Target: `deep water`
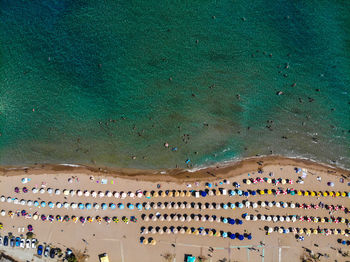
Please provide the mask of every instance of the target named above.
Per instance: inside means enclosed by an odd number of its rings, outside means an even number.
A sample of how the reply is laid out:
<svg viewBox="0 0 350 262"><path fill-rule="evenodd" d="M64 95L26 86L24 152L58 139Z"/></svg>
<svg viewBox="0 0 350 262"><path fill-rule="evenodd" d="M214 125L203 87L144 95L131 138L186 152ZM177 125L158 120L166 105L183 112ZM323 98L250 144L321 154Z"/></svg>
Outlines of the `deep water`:
<svg viewBox="0 0 350 262"><path fill-rule="evenodd" d="M190 160L189 165L196 167L248 156L276 154L306 157L350 168L350 1L344 1L152 1L132 1L98 0L90 1L44 0L18 1L0 0L0 165L24 165L36 163L79 163L117 167L152 168L187 167L186 160ZM166 141L170 148L163 147Z"/></svg>

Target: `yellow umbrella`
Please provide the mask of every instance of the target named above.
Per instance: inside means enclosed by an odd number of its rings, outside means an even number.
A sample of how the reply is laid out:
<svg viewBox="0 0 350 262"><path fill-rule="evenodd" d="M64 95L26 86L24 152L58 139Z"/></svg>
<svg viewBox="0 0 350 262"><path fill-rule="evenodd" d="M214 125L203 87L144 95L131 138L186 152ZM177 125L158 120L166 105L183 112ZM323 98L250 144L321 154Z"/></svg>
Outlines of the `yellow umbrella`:
<svg viewBox="0 0 350 262"><path fill-rule="evenodd" d="M303 234L304 232L304 230L303 229L299 229L299 234Z"/></svg>
<svg viewBox="0 0 350 262"><path fill-rule="evenodd" d="M199 235L199 231L197 230L196 230L192 233L195 235Z"/></svg>
<svg viewBox="0 0 350 262"><path fill-rule="evenodd" d="M190 228L189 227L186 231L187 234L191 234L192 232Z"/></svg>
<svg viewBox="0 0 350 262"><path fill-rule="evenodd" d="M314 229L313 232L313 234L318 234L318 233L317 229Z"/></svg>
<svg viewBox="0 0 350 262"><path fill-rule="evenodd" d="M341 230L341 234L340 232L341 235L345 235L345 230Z"/></svg>
<svg viewBox="0 0 350 262"><path fill-rule="evenodd" d="M327 192L323 192L323 196L326 197L328 196L328 193Z"/></svg>
<svg viewBox="0 0 350 262"><path fill-rule="evenodd" d="M166 197L166 193L164 191L161 193L161 197Z"/></svg>
<svg viewBox="0 0 350 262"><path fill-rule="evenodd" d="M148 190L145 195L147 198L151 197L151 194Z"/></svg>
<svg viewBox="0 0 350 262"><path fill-rule="evenodd" d="M270 195L272 194L272 190L270 189L266 192Z"/></svg>
<svg viewBox="0 0 350 262"><path fill-rule="evenodd" d="M142 243L146 245L148 244L148 240L146 239L144 239Z"/></svg>
<svg viewBox="0 0 350 262"><path fill-rule="evenodd" d="M341 223L345 223L346 219L345 221L345 218L341 218L341 222L340 220Z"/></svg>
<svg viewBox="0 0 350 262"><path fill-rule="evenodd" d="M177 190L175 193L175 197L179 197L180 194Z"/></svg>
<svg viewBox="0 0 350 262"><path fill-rule="evenodd" d="M250 185L251 183L252 182L248 179L246 182L247 185Z"/></svg>
<svg viewBox="0 0 350 262"><path fill-rule="evenodd" d="M221 194L220 190L216 190L216 195L218 196L222 195Z"/></svg>
<svg viewBox="0 0 350 262"><path fill-rule="evenodd" d="M220 237L221 235L220 231L217 231L215 235L215 236Z"/></svg>
<svg viewBox="0 0 350 262"><path fill-rule="evenodd" d="M333 232L334 235L338 235L338 231L335 229Z"/></svg>
<svg viewBox="0 0 350 262"><path fill-rule="evenodd" d="M335 196L338 197L341 195L339 191L335 193Z"/></svg>
<svg viewBox="0 0 350 262"><path fill-rule="evenodd" d="M312 190L310 195L312 196L315 196L317 194L313 191Z"/></svg>
<svg viewBox="0 0 350 262"><path fill-rule="evenodd" d="M4 229L3 228L3 224L1 222L0 224L0 230Z"/></svg>
<svg viewBox="0 0 350 262"><path fill-rule="evenodd" d="M310 235L311 234L311 230L309 228L306 232L307 235Z"/></svg>
<svg viewBox="0 0 350 262"><path fill-rule="evenodd" d="M300 197L302 194L302 193L299 189L297 193Z"/></svg>
<svg viewBox="0 0 350 262"><path fill-rule="evenodd" d="M267 183L271 184L272 182L272 181L269 177L267 180Z"/></svg>
<svg viewBox="0 0 350 262"><path fill-rule="evenodd" d="M259 193L260 195L264 195L265 194L264 190L260 190Z"/></svg>
<svg viewBox="0 0 350 262"><path fill-rule="evenodd" d="M318 218L316 216L313 220L313 222L317 223L318 222Z"/></svg>
<svg viewBox="0 0 350 262"><path fill-rule="evenodd" d="M210 230L208 233L208 236L213 236L213 231Z"/></svg>
<svg viewBox="0 0 350 262"><path fill-rule="evenodd" d="M191 197L191 192L189 191L186 192L186 197Z"/></svg>
<svg viewBox="0 0 350 262"><path fill-rule="evenodd" d="M152 239L151 243L149 244L154 245L157 243L156 240Z"/></svg>
<svg viewBox="0 0 350 262"><path fill-rule="evenodd" d="M332 196L335 194L331 191L330 193L329 191L329 195Z"/></svg>
<svg viewBox="0 0 350 262"><path fill-rule="evenodd" d="M304 196L308 196L309 194L308 190L307 192L306 190L304 193Z"/></svg>
<svg viewBox="0 0 350 262"><path fill-rule="evenodd" d="M173 192L171 191L169 191L168 195L169 197L173 197Z"/></svg>
<svg viewBox="0 0 350 262"><path fill-rule="evenodd" d="M153 195L153 197L158 197L159 196L158 192L154 192Z"/></svg>
<svg viewBox="0 0 350 262"><path fill-rule="evenodd" d="M325 221L325 219L323 218L321 218L321 223L324 223Z"/></svg>
<svg viewBox="0 0 350 262"><path fill-rule="evenodd" d="M185 197L185 192L181 191L180 196L181 197Z"/></svg>
<svg viewBox="0 0 350 262"><path fill-rule="evenodd" d="M318 191L317 194L317 196L322 196L322 191Z"/></svg>
<svg viewBox="0 0 350 262"><path fill-rule="evenodd" d="M346 197L347 196L346 192L342 192L341 195L342 197Z"/></svg>

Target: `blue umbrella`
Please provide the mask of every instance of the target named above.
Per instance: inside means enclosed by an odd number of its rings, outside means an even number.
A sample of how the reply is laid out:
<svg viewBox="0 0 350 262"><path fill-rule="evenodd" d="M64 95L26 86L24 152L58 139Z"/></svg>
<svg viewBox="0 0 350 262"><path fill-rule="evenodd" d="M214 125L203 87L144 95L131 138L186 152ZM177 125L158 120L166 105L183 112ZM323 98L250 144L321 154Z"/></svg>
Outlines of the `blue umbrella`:
<svg viewBox="0 0 350 262"><path fill-rule="evenodd" d="M249 196L249 192L245 191L247 192L244 192L244 196L248 197Z"/></svg>
<svg viewBox="0 0 350 262"><path fill-rule="evenodd" d="M34 205L35 207L39 206L39 202L38 201L34 201Z"/></svg>
<svg viewBox="0 0 350 262"><path fill-rule="evenodd" d="M224 223L228 223L228 219L227 218L223 218L222 221Z"/></svg>
<svg viewBox="0 0 350 262"><path fill-rule="evenodd" d="M236 192L234 190L230 190L229 192L230 196L232 196L236 195Z"/></svg>
<svg viewBox="0 0 350 262"><path fill-rule="evenodd" d="M49 202L48 205L50 208L53 208L54 206L55 205L51 202Z"/></svg>
<svg viewBox="0 0 350 262"><path fill-rule="evenodd" d="M211 183L207 183L207 185L210 189L212 186L212 184Z"/></svg>
<svg viewBox="0 0 350 262"><path fill-rule="evenodd" d="M238 237L238 238L241 242L244 238L244 236L239 234Z"/></svg>
<svg viewBox="0 0 350 262"><path fill-rule="evenodd" d="M228 220L229 224L233 224L231 225L235 224L235 220L231 218L229 218L229 222Z"/></svg>
<svg viewBox="0 0 350 262"><path fill-rule="evenodd" d="M88 210L92 208L92 205L89 203L86 204L86 209L88 209Z"/></svg>
<svg viewBox="0 0 350 262"><path fill-rule="evenodd" d="M136 203L136 206L138 210L142 210L142 204L138 203L137 205Z"/></svg>
<svg viewBox="0 0 350 262"><path fill-rule="evenodd" d="M251 195L255 196L256 195L256 191L251 191Z"/></svg>
<svg viewBox="0 0 350 262"><path fill-rule="evenodd" d="M346 245L346 241L344 239L341 243L341 244Z"/></svg>
<svg viewBox="0 0 350 262"><path fill-rule="evenodd" d="M250 233L247 237L248 240L251 240L252 238L251 234Z"/></svg>
<svg viewBox="0 0 350 262"><path fill-rule="evenodd" d="M238 224L241 225L243 224L243 221L242 220L238 220Z"/></svg>
<svg viewBox="0 0 350 262"><path fill-rule="evenodd" d="M84 209L84 204L80 203L79 203L78 207L80 208L78 209Z"/></svg>
<svg viewBox="0 0 350 262"><path fill-rule="evenodd" d="M236 182L234 184L235 187L239 188L240 186L240 184Z"/></svg>
<svg viewBox="0 0 350 262"><path fill-rule="evenodd" d="M201 191L201 195L202 197L206 197L207 195L208 194L204 191Z"/></svg>
<svg viewBox="0 0 350 262"><path fill-rule="evenodd" d="M243 208L245 206L241 203L239 203L238 207L241 208Z"/></svg>
<svg viewBox="0 0 350 262"><path fill-rule="evenodd" d="M228 209L228 205L226 204L224 204L223 207L224 209Z"/></svg>
<svg viewBox="0 0 350 262"><path fill-rule="evenodd" d="M46 207L46 202L44 201L41 202L41 207Z"/></svg>
<svg viewBox="0 0 350 262"><path fill-rule="evenodd" d="M223 238L226 238L228 236L227 232L223 232L222 235Z"/></svg>
<svg viewBox="0 0 350 262"><path fill-rule="evenodd" d="M230 237L231 239L235 239L236 238L235 234L232 234L231 232Z"/></svg>
<svg viewBox="0 0 350 262"><path fill-rule="evenodd" d="M113 202L111 205L110 203L110 208L114 210L116 207L116 206Z"/></svg>
<svg viewBox="0 0 350 262"><path fill-rule="evenodd" d="M234 209L236 207L234 203L231 203L230 207L232 208L230 209Z"/></svg>
<svg viewBox="0 0 350 262"><path fill-rule="evenodd" d="M103 202L101 206L103 210L106 210L108 208L106 204L104 203Z"/></svg>
<svg viewBox="0 0 350 262"><path fill-rule="evenodd" d="M120 210L121 208L121 210L124 209L124 205L123 204L119 204L118 206Z"/></svg>
<svg viewBox="0 0 350 262"><path fill-rule="evenodd" d="M128 204L128 208L132 210L134 209L134 205L132 204Z"/></svg>

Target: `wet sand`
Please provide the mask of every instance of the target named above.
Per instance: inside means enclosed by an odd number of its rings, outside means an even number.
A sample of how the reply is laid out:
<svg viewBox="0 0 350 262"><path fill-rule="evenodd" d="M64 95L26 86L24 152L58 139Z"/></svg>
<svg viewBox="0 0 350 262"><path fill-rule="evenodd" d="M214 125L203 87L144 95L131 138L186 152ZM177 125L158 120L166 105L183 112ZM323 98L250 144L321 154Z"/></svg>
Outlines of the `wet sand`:
<svg viewBox="0 0 350 262"><path fill-rule="evenodd" d="M25 206L0 201L1 210L10 211L25 210L30 213L77 216L119 216L134 216L138 219L136 223L125 224L122 220L118 223L94 222L82 224L78 222L51 222L18 217L0 216L0 220L4 225L4 229L0 232L2 236L10 232L16 236L27 233L18 232L18 228L23 228L30 224L34 227L34 233L41 244L48 244L63 249L67 247L86 252L89 256L88 261L98 261L98 255L106 252L112 262L139 261L168 261L164 258L167 254L172 257L169 261L183 261L184 254L207 257L207 261L217 261L224 259L228 261L299 261L304 252L303 246L316 253L329 254L329 258L321 256L321 261L346 261L350 258L343 257L337 249L347 250L337 242L338 238L349 240L348 235L317 235L305 236L304 242L297 242L293 234L280 234L276 232L266 235L265 226L276 226L308 228L348 229L347 225L342 223L285 222L247 221L242 218L243 213L271 215L299 215L331 217L326 209L263 208L221 209L153 209L140 211L127 209L87 210ZM116 171L83 167L77 168L63 166L51 165L29 167L26 171L19 169L1 169L0 188L1 195L29 200L76 203L123 203L126 207L127 203L163 203L176 202L215 203L240 202L247 200L254 202L263 201L279 201L317 204L321 201L327 204L337 204L349 207L349 198L339 197L320 197L281 195L259 195L247 197L222 195L202 197L178 197L124 198L106 197L101 198L70 196L50 194L48 192L35 194L30 190L34 187L40 188L45 181L45 190L50 188L82 190L135 192L140 189L145 191L170 190L205 190L205 181L212 181L214 188L234 189L233 182L241 183L240 190L275 189L279 187L301 190L321 190L348 191L349 171L302 160L281 158L253 158L229 167L214 167L192 173L181 170L173 170L161 175L162 170L147 171L127 170ZM245 239L241 241L227 238L182 234L141 234L141 227L171 226L204 227L228 232L251 233L252 240ZM238 218L244 221L242 225L234 225L205 221L144 221L141 216L158 213L163 214L196 214ZM282 185L277 186L265 183L248 185L243 183L246 178L268 177L271 172L275 175L270 178L281 178L297 180L300 175L295 172L294 167L307 169L307 176L304 180L304 184ZM140 237L151 237L157 241L156 246L140 244ZM15 186L21 187L25 186L30 189L28 193L14 193ZM337 210L333 215L349 219L349 215ZM23 177L31 178L30 182L26 184L20 183ZM109 182L105 185L96 182L104 178ZM230 184L219 184L224 178L229 180ZM333 187L326 186L329 181L335 182ZM16 256L16 249L11 249L11 255ZM344 183L338 182L342 175L345 179ZM74 177L73 183L68 183L68 179ZM258 168L262 168L263 173L258 174ZM9 247L0 247L6 252ZM41 258L41 261L53 261L48 259ZM90 175L94 175L94 181L90 180ZM317 181L318 175L323 181ZM156 188L159 183L160 189Z"/></svg>

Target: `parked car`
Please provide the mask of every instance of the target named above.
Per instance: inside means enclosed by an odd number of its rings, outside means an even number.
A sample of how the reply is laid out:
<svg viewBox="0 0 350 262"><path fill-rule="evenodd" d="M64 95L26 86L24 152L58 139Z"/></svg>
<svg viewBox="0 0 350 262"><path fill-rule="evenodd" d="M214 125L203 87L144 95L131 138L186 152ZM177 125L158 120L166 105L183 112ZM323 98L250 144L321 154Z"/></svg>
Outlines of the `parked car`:
<svg viewBox="0 0 350 262"><path fill-rule="evenodd" d="M37 240L38 239L33 238L31 241L31 248L34 249L36 248Z"/></svg>
<svg viewBox="0 0 350 262"><path fill-rule="evenodd" d="M44 256L47 257L48 256L50 251L50 247L48 246L46 246L44 252Z"/></svg>
<svg viewBox="0 0 350 262"><path fill-rule="evenodd" d="M39 245L37 249L37 255L41 256L43 253L43 246L41 245Z"/></svg>
<svg viewBox="0 0 350 262"><path fill-rule="evenodd" d="M11 237L10 240L10 245L11 247L15 247L15 237Z"/></svg>
<svg viewBox="0 0 350 262"><path fill-rule="evenodd" d="M3 239L0 235L0 245L4 244L3 243Z"/></svg>
<svg viewBox="0 0 350 262"><path fill-rule="evenodd" d="M8 236L5 236L3 241L3 245L6 246L8 246L8 240L9 242Z"/></svg>
<svg viewBox="0 0 350 262"><path fill-rule="evenodd" d="M20 243L20 247L23 248L25 248L25 239L21 239Z"/></svg>
<svg viewBox="0 0 350 262"><path fill-rule="evenodd" d="M54 248L53 247L50 251L50 255L49 253L50 258L54 258L56 254L56 249Z"/></svg>
<svg viewBox="0 0 350 262"><path fill-rule="evenodd" d="M16 247L19 247L20 245L20 239L21 241L20 237L16 237L16 245L15 243Z"/></svg>
<svg viewBox="0 0 350 262"><path fill-rule="evenodd" d="M26 239L26 248L31 248L31 240L30 239Z"/></svg>

